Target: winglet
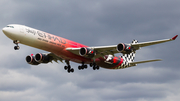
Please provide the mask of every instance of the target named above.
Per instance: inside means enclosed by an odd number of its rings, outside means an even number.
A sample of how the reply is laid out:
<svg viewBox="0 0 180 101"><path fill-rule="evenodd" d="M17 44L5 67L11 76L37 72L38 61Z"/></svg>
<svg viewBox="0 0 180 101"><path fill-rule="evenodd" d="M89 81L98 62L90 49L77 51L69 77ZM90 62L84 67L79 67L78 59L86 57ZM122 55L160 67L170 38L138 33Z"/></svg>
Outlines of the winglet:
<svg viewBox="0 0 180 101"><path fill-rule="evenodd" d="M173 37L172 40L174 40L179 36L177 35Z"/></svg>

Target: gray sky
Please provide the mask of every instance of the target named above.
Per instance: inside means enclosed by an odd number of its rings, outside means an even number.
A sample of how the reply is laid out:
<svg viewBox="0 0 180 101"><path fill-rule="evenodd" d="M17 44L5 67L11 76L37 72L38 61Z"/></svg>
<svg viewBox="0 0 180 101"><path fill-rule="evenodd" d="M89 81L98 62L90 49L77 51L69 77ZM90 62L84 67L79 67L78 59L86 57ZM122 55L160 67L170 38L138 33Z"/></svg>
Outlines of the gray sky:
<svg viewBox="0 0 180 101"><path fill-rule="evenodd" d="M11 40L6 37L1 31L0 38L1 52L0 61L0 101L73 101L137 101L176 101L180 100L180 90L179 86L180 82L180 68L179 45L180 41L178 37L177 40L171 42L143 48L137 51L136 57L136 61L154 59L163 59L163 61L159 62L143 64L134 67L121 70L109 70L101 68L99 71L93 71L91 67L86 70L80 71L77 68L79 64L71 63L71 65L76 69L74 73L69 74L64 69L64 63L43 64L36 66L31 66L25 62L25 57L30 54L35 54L41 52L46 52L41 50L32 48L24 45L20 45L21 48L18 52L13 50L14 45ZM180 32L180 0L98 0L55 0L51 1L47 0L31 0L27 1L23 0L0 0L0 28L2 28L8 24L21 24L41 30L81 43L90 46L94 46L115 45L121 42L130 43L133 39L137 39L140 42L171 38Z"/></svg>

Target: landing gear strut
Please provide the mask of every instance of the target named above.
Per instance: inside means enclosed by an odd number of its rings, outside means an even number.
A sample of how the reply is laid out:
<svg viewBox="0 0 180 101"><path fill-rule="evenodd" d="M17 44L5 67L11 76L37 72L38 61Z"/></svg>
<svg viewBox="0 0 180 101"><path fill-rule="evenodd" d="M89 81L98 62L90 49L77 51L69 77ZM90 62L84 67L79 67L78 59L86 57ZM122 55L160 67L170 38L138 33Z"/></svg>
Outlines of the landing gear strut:
<svg viewBox="0 0 180 101"><path fill-rule="evenodd" d="M81 66L78 66L79 71L80 70L87 69L87 65L86 64L85 66L83 61Z"/></svg>
<svg viewBox="0 0 180 101"><path fill-rule="evenodd" d="M18 40L14 40L13 43L17 45L15 47L14 45L14 50L19 50L20 48L18 45L19 41Z"/></svg>
<svg viewBox="0 0 180 101"><path fill-rule="evenodd" d="M73 74L74 70L73 67L72 69L68 60L64 61L66 62L67 66L64 66L64 69L67 70L68 73L72 72Z"/></svg>

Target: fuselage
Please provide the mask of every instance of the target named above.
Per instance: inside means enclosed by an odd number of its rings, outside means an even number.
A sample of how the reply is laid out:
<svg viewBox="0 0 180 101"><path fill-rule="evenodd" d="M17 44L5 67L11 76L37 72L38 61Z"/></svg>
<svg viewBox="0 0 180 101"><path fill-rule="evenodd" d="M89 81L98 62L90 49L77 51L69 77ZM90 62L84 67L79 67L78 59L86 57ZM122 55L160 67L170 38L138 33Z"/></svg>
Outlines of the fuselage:
<svg viewBox="0 0 180 101"><path fill-rule="evenodd" d="M86 63L90 63L91 61L91 59L85 58L74 54L66 50L67 47L77 48L82 47L87 47L87 46L70 40L54 35L48 33L32 28L23 25L19 25L14 24L10 25L6 26L8 27L3 28L3 32L4 32L6 36L13 40L18 40L19 42L19 43L33 47L50 52L51 52L64 59L65 60L73 61L79 63L81 63L83 61Z"/></svg>
<svg viewBox="0 0 180 101"><path fill-rule="evenodd" d="M106 58L102 57L95 59L93 59L89 58L74 54L65 49L70 47L73 48L77 48L88 47L88 46L72 41L49 33L32 28L22 25L14 24L10 24L12 25L9 25L4 28L3 29L4 34L8 37L13 40L18 40L19 43L36 48L47 51L53 53L64 60L71 61L78 63L82 63L82 62L86 64L92 63L93 61L97 63L96 64L102 67L109 69L120 69L120 67L117 67L121 65L123 61L121 57L118 57L116 62L119 62L117 63L109 64L105 62L104 63L105 59Z"/></svg>

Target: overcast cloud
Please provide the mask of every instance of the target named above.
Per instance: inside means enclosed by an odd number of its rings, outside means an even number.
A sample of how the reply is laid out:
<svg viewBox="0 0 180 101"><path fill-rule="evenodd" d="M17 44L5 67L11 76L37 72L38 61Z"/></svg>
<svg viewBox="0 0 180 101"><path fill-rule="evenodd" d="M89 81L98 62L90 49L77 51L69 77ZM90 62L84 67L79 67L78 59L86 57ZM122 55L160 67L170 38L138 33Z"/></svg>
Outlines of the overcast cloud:
<svg viewBox="0 0 180 101"><path fill-rule="evenodd" d="M79 64L73 63L71 61L71 66L75 69L75 73L68 73L64 69L65 64L61 63L57 64L57 63L42 64L37 66L31 66L25 62L25 57L28 55L46 51L44 51L20 44L21 49L18 52L13 50L14 45L12 41L5 36L1 31L0 38L1 52L0 61L0 101L176 101L180 100L180 72L180 62L179 47L180 39L170 42L148 47L145 47L137 51L136 57L136 61L152 59L162 59L164 61L137 65L138 66L121 70L109 70L101 68L99 71L93 71L91 67L86 70L80 71L77 68ZM121 42L130 43L133 39L137 39L140 42L171 38L180 33L180 0L51 0L0 0L0 28L2 28L9 24L20 24L35 28L53 34L90 46L96 46L115 45Z"/></svg>

